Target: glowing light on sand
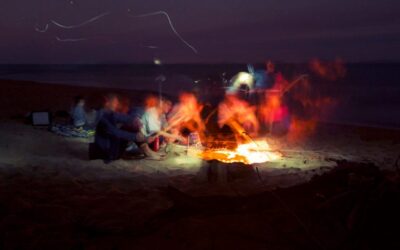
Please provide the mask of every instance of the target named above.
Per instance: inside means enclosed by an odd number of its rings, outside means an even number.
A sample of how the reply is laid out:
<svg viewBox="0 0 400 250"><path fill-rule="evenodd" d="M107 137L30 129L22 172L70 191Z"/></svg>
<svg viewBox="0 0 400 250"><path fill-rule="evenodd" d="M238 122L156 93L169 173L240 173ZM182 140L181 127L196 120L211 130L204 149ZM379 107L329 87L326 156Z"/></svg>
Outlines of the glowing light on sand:
<svg viewBox="0 0 400 250"><path fill-rule="evenodd" d="M237 148L232 150L228 149L207 149L200 153L200 157L206 160L217 160L226 163L233 163L238 162L242 163L247 164L261 163L274 161L278 160L283 156L278 152L272 151L268 143L264 140L259 140L250 143L242 144L238 145Z"/></svg>

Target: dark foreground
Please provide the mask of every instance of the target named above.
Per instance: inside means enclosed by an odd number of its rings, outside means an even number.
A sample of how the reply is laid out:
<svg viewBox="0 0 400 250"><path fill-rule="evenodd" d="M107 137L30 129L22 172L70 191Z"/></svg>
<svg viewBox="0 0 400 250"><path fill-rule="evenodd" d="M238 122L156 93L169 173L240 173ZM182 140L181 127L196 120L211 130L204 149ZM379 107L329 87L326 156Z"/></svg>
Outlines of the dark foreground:
<svg viewBox="0 0 400 250"><path fill-rule="evenodd" d="M400 223L400 197L399 193L400 175L395 172L382 172L375 165L341 161L336 168L329 172L315 177L308 183L247 196L211 196L193 197L167 185L152 190L138 189L133 180L121 179L103 181L83 180L75 181L25 176L16 172L0 175L0 249L219 249L400 249L397 227ZM124 189L113 188L117 182L125 182Z"/></svg>

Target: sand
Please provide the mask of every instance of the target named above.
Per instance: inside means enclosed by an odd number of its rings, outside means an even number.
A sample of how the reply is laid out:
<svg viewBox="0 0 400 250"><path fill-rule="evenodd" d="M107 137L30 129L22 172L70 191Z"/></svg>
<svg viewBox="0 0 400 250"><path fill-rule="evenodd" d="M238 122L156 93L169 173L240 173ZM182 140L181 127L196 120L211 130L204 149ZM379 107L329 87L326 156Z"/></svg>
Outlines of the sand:
<svg viewBox="0 0 400 250"><path fill-rule="evenodd" d="M326 125L321 125L317 133L307 139L294 143L281 138L271 139L271 144L285 156L279 161L250 166L239 166L240 172L230 166L226 173L227 177L211 182L206 174L211 164L194 157L186 155L184 147L175 147L166 160L161 162L146 160L119 160L105 165L101 160L89 161L87 153L89 139L66 138L32 126L12 117L30 110L51 107L55 109L65 109L71 97L82 92L94 94L105 93L105 90L41 85L37 87L26 83L9 83L5 88L11 92L1 92L0 151L0 232L0 249L151 249L164 248L184 249L227 248L244 249L267 248L291 249L295 248L306 249L320 248L303 229L268 192L282 188L293 190L313 179L335 170L340 162L357 162L361 169L376 166L385 171L394 171L396 160L400 152L400 142L396 136L398 131L393 131ZM332 226L324 236L318 236L318 241L322 238L323 244L333 244L343 236L339 226ZM266 203L254 205L254 200L261 200L256 196L261 194ZM52 92L51 98L44 99L43 91ZM205 197L203 202L195 197ZM293 206L300 206L298 201Z"/></svg>

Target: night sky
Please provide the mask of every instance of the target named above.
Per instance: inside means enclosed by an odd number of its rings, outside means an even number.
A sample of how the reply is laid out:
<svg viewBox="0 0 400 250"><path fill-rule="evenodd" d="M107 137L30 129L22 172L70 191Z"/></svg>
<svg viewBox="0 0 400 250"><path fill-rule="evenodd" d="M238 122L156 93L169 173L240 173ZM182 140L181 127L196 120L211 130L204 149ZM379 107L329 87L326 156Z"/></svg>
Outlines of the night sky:
<svg viewBox="0 0 400 250"><path fill-rule="evenodd" d="M123 0L0 0L0 63L131 63L150 62L156 57L168 63L182 63L257 62L271 59L289 62L307 61L311 58L333 59L339 57L351 62L366 61L400 61L400 0L224 0L151 0L147 1ZM181 39L173 32L166 15L153 13L159 11L166 11ZM52 21L65 26L83 24L78 27L63 28L56 25Z"/></svg>

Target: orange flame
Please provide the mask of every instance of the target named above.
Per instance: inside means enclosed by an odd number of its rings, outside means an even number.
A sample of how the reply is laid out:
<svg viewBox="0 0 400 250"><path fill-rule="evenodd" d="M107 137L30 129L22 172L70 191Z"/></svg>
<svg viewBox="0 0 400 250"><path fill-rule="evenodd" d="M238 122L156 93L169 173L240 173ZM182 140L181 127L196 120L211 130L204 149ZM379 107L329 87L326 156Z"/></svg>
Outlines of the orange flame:
<svg viewBox="0 0 400 250"><path fill-rule="evenodd" d="M338 79L339 78L343 78L346 74L346 69L342 60L340 59L336 59L335 61L331 62L322 62L321 60L317 59L312 59L309 65L311 70L318 75L323 78L333 81Z"/></svg>
<svg viewBox="0 0 400 250"><path fill-rule="evenodd" d="M259 140L252 142L238 145L236 149L232 150L226 149L207 149L203 151L200 155L202 159L209 160L217 160L226 163L233 163L237 162L247 164L262 163L271 161L275 161L281 158L281 154L278 152L271 151L269 144L264 140Z"/></svg>
<svg viewBox="0 0 400 250"><path fill-rule="evenodd" d="M218 123L221 128L224 125L228 125L237 133L241 134L244 131L237 131L242 129L233 124L237 123L244 128L245 128L247 133L254 134L258 133L259 127L259 123L255 114L256 107L250 106L246 101L239 99L236 95L232 94L226 95L224 100L218 107Z"/></svg>
<svg viewBox="0 0 400 250"><path fill-rule="evenodd" d="M281 134L279 129L274 133L275 124L283 127L289 142L301 141L314 132L321 116L326 114L330 108L337 103L330 97L322 96L311 84L306 75L302 75L291 82L287 81L280 73L276 73L274 86L269 90L255 91L258 103L254 106L247 101L240 97L238 93L227 93L222 101L218 106L218 127L229 126L234 133L236 141L230 141L234 146L230 148L205 148L197 155L206 160L216 160L227 163L239 162L246 164L260 163L279 160L282 156L279 151L271 149L268 143L265 139L252 140L253 136L257 138L261 125L265 125L273 135ZM197 124L190 130L199 131L202 137L205 127L200 115L202 108L193 94L185 93L180 96L180 103L174 107L169 123L174 127L180 129L191 123ZM310 68L320 76L327 79L334 80L344 76L346 71L341 60L331 63L322 62L316 59L310 62ZM210 144L227 146L229 142L223 141L223 133L207 137L211 142L220 140L221 143L210 143ZM271 64L268 70L272 71Z"/></svg>
<svg viewBox="0 0 400 250"><path fill-rule="evenodd" d="M193 94L189 93L182 93L179 99L179 103L174 106L171 112L171 114L168 120L169 125L169 129L172 129L176 131L176 133L183 128L187 128L192 131L197 131L201 136L204 131L205 127L201 117L200 113L203 107L201 104L199 104L196 98Z"/></svg>

